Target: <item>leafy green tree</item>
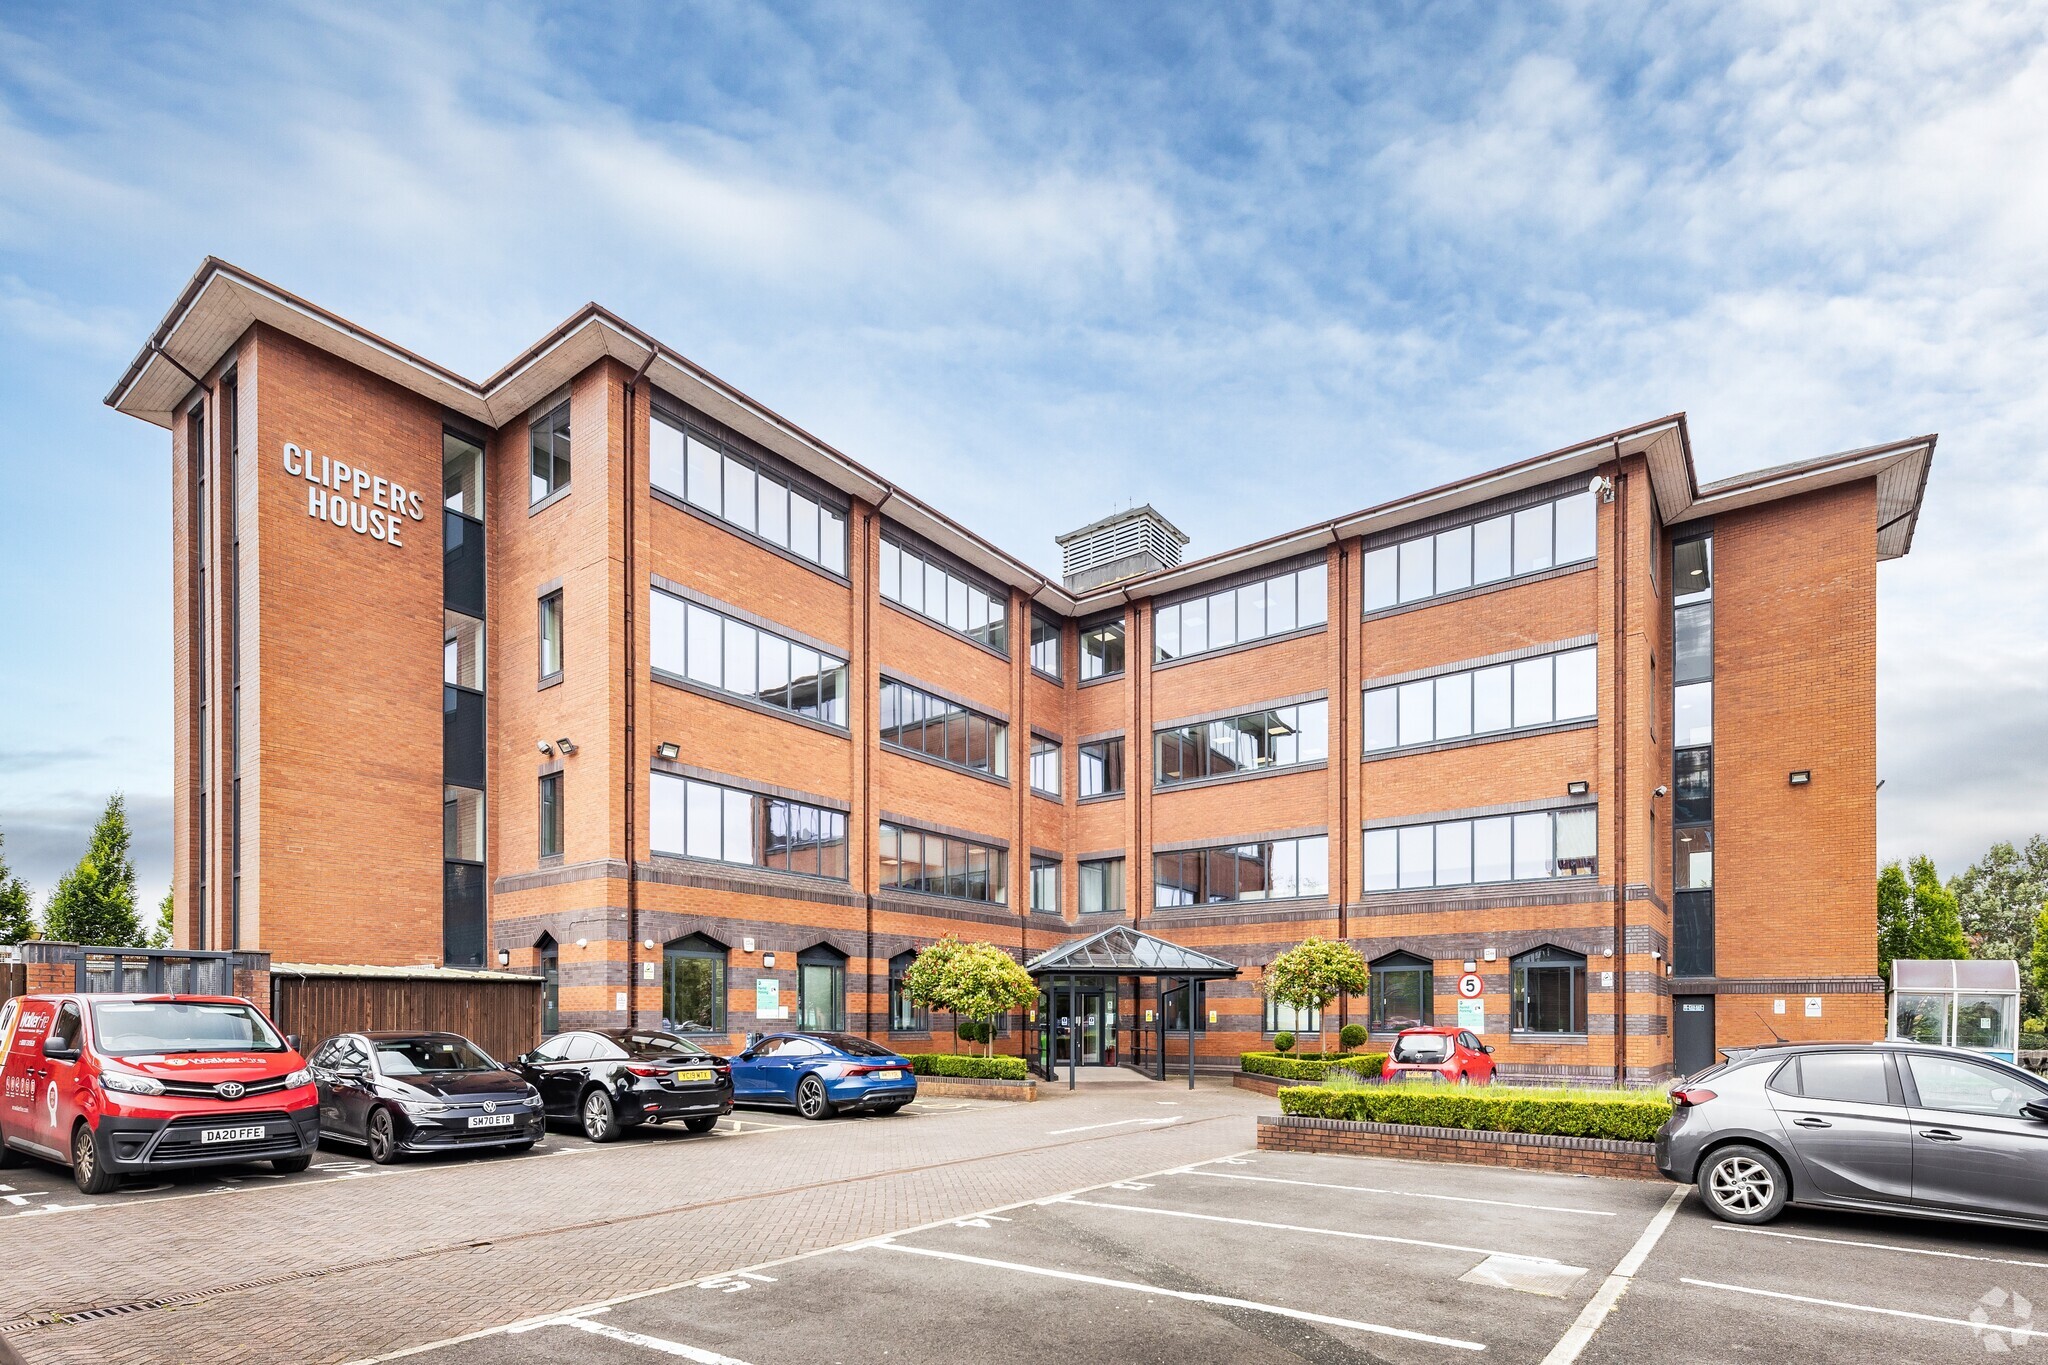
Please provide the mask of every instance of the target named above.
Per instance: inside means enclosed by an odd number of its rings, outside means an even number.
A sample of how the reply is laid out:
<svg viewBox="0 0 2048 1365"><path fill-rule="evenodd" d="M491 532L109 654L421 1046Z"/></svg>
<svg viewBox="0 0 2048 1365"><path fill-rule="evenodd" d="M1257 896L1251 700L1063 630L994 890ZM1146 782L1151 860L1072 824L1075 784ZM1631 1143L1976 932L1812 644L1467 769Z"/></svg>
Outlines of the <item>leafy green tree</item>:
<svg viewBox="0 0 2048 1365"><path fill-rule="evenodd" d="M1369 969L1360 954L1347 944L1330 942L1312 936L1275 958L1265 971L1263 988L1268 999L1302 1010L1311 1010L1320 1015L1330 1003L1346 995L1366 993L1370 983Z"/></svg>
<svg viewBox="0 0 2048 1365"><path fill-rule="evenodd" d="M2029 965L2031 969L2026 975L2036 997L2040 999L2048 999L2048 905L2044 907L2036 917L2033 928L2033 939ZM2031 1016L2037 1019L2044 1017L2037 1012Z"/></svg>
<svg viewBox="0 0 2048 1365"><path fill-rule="evenodd" d="M144 934L137 914L135 869L130 854L131 836L122 795L112 795L92 834L87 851L76 866L60 880L45 909L45 928L50 938L88 945L121 946L144 946Z"/></svg>
<svg viewBox="0 0 2048 1365"><path fill-rule="evenodd" d="M174 891L168 887L159 905L157 919L148 937L147 947L157 949L169 948L172 944L174 932Z"/></svg>
<svg viewBox="0 0 2048 1365"><path fill-rule="evenodd" d="M1947 884L1956 896L1961 925L1972 944L1972 955L1981 959L2009 959L2021 963L2026 1014L2034 1018L2048 1012L2048 996L2037 987L2027 969L2035 949L2037 920L2048 903L2048 840L2037 834L2020 846L2005 841L1994 843L1984 856Z"/></svg>
<svg viewBox="0 0 2048 1365"><path fill-rule="evenodd" d="M1894 959L1912 957L1912 900L1911 889L1901 864L1895 860L1883 866L1877 882L1877 917L1879 965L1881 973L1889 983Z"/></svg>
<svg viewBox="0 0 2048 1365"><path fill-rule="evenodd" d="M18 876L11 874L4 857L0 857L0 945L12 945L29 938L36 928L27 884ZM4 844L4 835L0 835L0 844Z"/></svg>
<svg viewBox="0 0 2048 1365"><path fill-rule="evenodd" d="M993 1054L993 1019L1036 1002L1037 987L1023 967L1005 951L988 942L966 943L949 934L921 950L904 977L904 990L911 999L926 1008L947 1011L981 1026L975 1030L986 1045L984 1056Z"/></svg>
<svg viewBox="0 0 2048 1365"><path fill-rule="evenodd" d="M1911 957L1928 960L1961 959L1971 957L1970 945L1957 910L1957 898L1941 881L1931 858L1921 854L1909 863L1914 908Z"/></svg>

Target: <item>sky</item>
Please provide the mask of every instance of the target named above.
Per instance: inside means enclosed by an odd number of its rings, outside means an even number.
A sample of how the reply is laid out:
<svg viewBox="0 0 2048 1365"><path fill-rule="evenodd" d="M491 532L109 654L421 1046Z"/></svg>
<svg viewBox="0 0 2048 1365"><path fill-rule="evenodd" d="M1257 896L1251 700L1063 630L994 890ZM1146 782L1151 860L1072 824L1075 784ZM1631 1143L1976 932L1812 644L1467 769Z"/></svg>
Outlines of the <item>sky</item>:
<svg viewBox="0 0 2048 1365"><path fill-rule="evenodd" d="M206 253L217 254L465 374L481 378L593 298L1042 570L1058 568L1053 536L1128 504L1153 502L1208 553L1676 411L1687 411L1701 479L1934 431L1941 437L1913 552L1879 570L1879 857L1927 852L1955 872L1995 841L2048 830L2048 470L2048 7L2024 4L1322 5L804 4L404 6L19 5L0 15L0 395L16 431L0 452L0 852L42 897L78 855L109 792L127 795L145 901L169 884L171 705L168 434L105 409L101 400Z"/></svg>

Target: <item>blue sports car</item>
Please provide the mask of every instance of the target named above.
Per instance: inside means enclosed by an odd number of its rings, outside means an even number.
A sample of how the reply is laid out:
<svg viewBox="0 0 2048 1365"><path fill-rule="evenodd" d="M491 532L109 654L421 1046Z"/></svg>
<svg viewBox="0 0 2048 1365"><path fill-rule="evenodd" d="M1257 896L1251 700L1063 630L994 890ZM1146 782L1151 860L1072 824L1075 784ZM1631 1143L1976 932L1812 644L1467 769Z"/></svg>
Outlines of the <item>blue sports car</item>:
<svg viewBox="0 0 2048 1365"><path fill-rule="evenodd" d="M885 1114L893 1113L916 1098L917 1085L909 1060L862 1037L838 1032L774 1033L758 1039L730 1061L734 1105L792 1107L809 1120L824 1119L840 1109L863 1109Z"/></svg>

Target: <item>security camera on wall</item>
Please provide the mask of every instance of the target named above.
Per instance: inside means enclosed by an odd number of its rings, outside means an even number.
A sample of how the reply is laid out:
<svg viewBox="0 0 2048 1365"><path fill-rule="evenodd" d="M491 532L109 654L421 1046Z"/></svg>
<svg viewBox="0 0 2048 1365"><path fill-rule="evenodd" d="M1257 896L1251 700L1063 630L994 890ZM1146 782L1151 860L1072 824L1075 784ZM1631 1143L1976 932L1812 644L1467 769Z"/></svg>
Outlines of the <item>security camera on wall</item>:
<svg viewBox="0 0 2048 1365"><path fill-rule="evenodd" d="M1614 487L1611 480L1603 475L1596 473L1591 479L1588 486L1588 492L1600 497L1603 502L1612 502L1614 494Z"/></svg>

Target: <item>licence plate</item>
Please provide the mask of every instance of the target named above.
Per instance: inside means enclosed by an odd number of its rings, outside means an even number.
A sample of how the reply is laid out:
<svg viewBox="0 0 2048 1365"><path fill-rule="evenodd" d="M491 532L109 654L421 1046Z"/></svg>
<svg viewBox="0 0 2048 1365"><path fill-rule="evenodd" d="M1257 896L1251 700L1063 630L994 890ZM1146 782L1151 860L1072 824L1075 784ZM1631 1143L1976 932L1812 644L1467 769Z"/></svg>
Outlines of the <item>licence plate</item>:
<svg viewBox="0 0 2048 1365"><path fill-rule="evenodd" d="M482 1129L512 1126L516 1116L510 1113L472 1116L467 1121L467 1126L471 1129Z"/></svg>
<svg viewBox="0 0 2048 1365"><path fill-rule="evenodd" d="M902 1080L904 1073L899 1069L879 1071L876 1079L884 1081L893 1081Z"/></svg>
<svg viewBox="0 0 2048 1365"><path fill-rule="evenodd" d="M675 1073L674 1079L678 1082L701 1082L710 1081L713 1077L713 1072L708 1069L699 1069L695 1070L686 1070Z"/></svg>
<svg viewBox="0 0 2048 1365"><path fill-rule="evenodd" d="M203 1130L201 1134L202 1145L209 1144L261 1140L266 1132L264 1126L255 1126L209 1129Z"/></svg>

